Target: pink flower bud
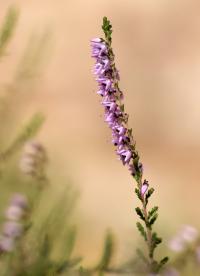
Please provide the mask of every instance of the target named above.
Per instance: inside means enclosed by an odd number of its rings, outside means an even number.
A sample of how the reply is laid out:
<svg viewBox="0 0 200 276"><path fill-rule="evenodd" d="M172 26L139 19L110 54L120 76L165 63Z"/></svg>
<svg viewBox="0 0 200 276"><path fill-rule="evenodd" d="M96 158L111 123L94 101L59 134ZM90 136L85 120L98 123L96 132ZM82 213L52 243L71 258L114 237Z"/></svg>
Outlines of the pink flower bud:
<svg viewBox="0 0 200 276"><path fill-rule="evenodd" d="M22 219L24 215L24 211L18 206L9 206L6 211L5 214L5 215L7 219L17 221Z"/></svg>
<svg viewBox="0 0 200 276"><path fill-rule="evenodd" d="M141 190L142 191L140 191L142 196L144 196L147 191L149 186L148 181L145 180L142 185Z"/></svg>
<svg viewBox="0 0 200 276"><path fill-rule="evenodd" d="M3 234L7 237L16 238L21 236L23 229L22 225L20 223L12 221L10 221L6 222L3 226Z"/></svg>
<svg viewBox="0 0 200 276"><path fill-rule="evenodd" d="M9 237L2 237L0 240L0 251L7 252L12 252L14 249L15 242L13 238Z"/></svg>

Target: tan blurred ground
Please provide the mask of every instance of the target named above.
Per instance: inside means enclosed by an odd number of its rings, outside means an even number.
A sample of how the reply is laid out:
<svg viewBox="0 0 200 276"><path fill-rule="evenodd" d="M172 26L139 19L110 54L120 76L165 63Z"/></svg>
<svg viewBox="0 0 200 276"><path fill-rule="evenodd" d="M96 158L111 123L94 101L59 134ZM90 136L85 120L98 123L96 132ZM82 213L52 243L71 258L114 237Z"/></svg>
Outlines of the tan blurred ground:
<svg viewBox="0 0 200 276"><path fill-rule="evenodd" d="M135 229L135 218L134 209L137 203L133 191L133 182L127 171L116 159L110 140L110 133L103 121L102 111L98 97L95 93L96 85L91 74L93 62L90 57L89 39L102 35L100 27L104 15L109 17L114 26L113 42L117 64L121 74L121 87L125 94L126 109L130 116L130 120L145 167L146 177L157 190L154 200L160 207L160 219L158 225L166 236L172 234L180 224L189 223L199 227L199 207L200 135L200 77L200 2L193 0L154 0L150 1L140 0L102 0L84 1L20 0L16 1L0 0L0 20L4 16L9 5L15 3L20 8L20 18L15 36L9 48L9 56L0 66L1 83L9 81L12 77L13 71L32 31L39 33L46 28L51 28L51 52L48 65L35 92L24 105L23 115L31 114L35 110L42 110L48 118L39 138L47 145L54 174L62 177L70 175L81 191L81 198L79 203L82 231L80 246L81 251L89 251L87 259L95 259L104 231L109 226L119 235L119 240L127 247L129 241L139 239ZM59 188L62 183L55 183Z"/></svg>

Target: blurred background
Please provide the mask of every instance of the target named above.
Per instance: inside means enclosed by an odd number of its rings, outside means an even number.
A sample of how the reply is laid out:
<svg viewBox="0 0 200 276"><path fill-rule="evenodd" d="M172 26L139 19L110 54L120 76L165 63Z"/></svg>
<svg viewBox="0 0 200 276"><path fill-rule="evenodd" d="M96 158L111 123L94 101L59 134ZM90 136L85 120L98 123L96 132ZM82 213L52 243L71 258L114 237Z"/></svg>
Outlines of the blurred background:
<svg viewBox="0 0 200 276"><path fill-rule="evenodd" d="M0 64L1 99L9 98L9 107L5 113L9 121L9 125L5 123L5 116L1 118L1 134L6 142L12 140L13 135L33 112L40 111L45 115L46 121L38 136L48 151L49 161L48 174L52 177L55 192L65 189L66 179L70 178L79 194L76 216L79 229L77 252L85 256L85 261L90 263L98 257L105 229L112 228L117 237L118 253L121 257L127 252L132 252L140 239L135 227L136 217L133 209L139 204L134 194L135 184L126 168L118 161L111 143L110 132L103 120L103 112L98 95L95 94L97 87L91 72L94 61L90 58L90 38L102 36L102 17L107 16L113 24L113 45L116 58L116 63L121 75L121 88L125 95L125 108L130 117L130 121L145 170L145 177L157 189L152 201L160 207L160 216L156 227L166 242L182 224L190 224L198 228L200 224L198 220L199 210L198 203L200 190L199 186L200 152L200 111L199 107L200 95L200 2L196 0L166 0L158 1L130 0L116 1L62 0L58 1L46 0L41 1L33 0L0 0L0 20L2 22L9 6L14 4L19 9L19 20L13 37ZM34 73L29 69L34 67ZM31 52L34 56L28 56Z"/></svg>

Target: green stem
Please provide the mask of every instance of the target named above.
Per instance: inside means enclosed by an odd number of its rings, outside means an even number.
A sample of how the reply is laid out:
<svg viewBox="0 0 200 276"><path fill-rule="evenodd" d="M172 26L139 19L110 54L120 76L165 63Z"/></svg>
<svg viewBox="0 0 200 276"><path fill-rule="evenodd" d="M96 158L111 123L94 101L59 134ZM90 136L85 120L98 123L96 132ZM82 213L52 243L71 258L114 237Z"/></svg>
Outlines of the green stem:
<svg viewBox="0 0 200 276"><path fill-rule="evenodd" d="M153 257L153 255L151 251L152 251L152 230L149 228L148 223L148 213L144 197L143 198L143 211L145 220L145 224L147 236L147 244L149 252L149 254L150 264L152 264L154 260Z"/></svg>

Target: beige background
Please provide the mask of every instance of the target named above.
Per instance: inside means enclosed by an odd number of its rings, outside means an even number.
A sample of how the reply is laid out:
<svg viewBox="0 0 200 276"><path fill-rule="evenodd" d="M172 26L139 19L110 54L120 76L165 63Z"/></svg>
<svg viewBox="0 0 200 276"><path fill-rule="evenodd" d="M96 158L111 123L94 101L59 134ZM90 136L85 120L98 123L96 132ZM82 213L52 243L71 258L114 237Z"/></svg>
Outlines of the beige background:
<svg viewBox="0 0 200 276"><path fill-rule="evenodd" d="M96 260L105 228L111 227L117 235L122 252L133 249L131 242L139 240L139 236L135 229L135 217L134 210L138 203L134 193L134 184L127 170L117 160L110 139L110 132L103 120L103 110L100 105L100 100L95 93L97 87L91 72L94 61L90 57L89 39L103 35L100 28L104 14L112 21L114 30L113 37L113 45L116 56L116 62L121 74L121 88L124 92L126 112L130 114L130 120L145 169L145 176L156 189L153 201L160 206L160 218L157 225L166 239L176 231L180 225L187 223L199 227L199 203L200 139L200 111L199 107L200 93L200 2L193 0L154 0L150 1L140 0L83 0L57 0L20 0L16 1L0 0L0 20L2 20L9 5L14 3L19 7L20 17L15 36L8 49L8 58L4 59L0 67L0 82L5 84L12 80L16 67L31 34L40 34L46 29L50 30L48 53L44 67L33 93L28 93L17 101L20 107L19 125L22 119L37 110L43 111L48 119L40 134L39 138L46 146L49 152L50 164L50 173L55 181L55 189L61 189L64 183L56 180L69 176L81 192L78 208L81 218L80 222L81 232L77 250L86 254L86 260Z"/></svg>

